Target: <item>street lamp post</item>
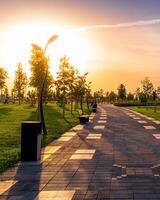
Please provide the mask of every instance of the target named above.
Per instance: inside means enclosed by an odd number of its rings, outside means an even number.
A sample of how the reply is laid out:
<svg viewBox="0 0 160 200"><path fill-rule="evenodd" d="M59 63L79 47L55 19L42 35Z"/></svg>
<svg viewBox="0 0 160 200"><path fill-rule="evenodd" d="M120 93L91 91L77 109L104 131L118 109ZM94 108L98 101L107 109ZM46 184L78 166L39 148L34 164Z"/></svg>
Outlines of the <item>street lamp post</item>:
<svg viewBox="0 0 160 200"><path fill-rule="evenodd" d="M43 105L43 96L45 84L47 78L48 70L49 69L46 69L44 78L41 82L41 88L39 96L38 106L39 112L38 111L39 115L39 120L41 121L42 125L42 129L44 134L48 134L47 133L45 122L44 116ZM57 35L52 35L54 36L51 36L48 40L46 45L44 49L44 53L46 53L46 50L49 44L56 40L58 37Z"/></svg>

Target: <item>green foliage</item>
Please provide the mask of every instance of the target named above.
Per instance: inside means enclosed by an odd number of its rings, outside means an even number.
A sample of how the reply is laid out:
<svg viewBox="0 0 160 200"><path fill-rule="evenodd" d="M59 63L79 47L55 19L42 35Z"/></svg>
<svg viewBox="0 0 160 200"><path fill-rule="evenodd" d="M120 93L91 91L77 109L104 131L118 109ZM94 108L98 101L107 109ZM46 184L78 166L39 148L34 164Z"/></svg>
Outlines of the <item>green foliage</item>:
<svg viewBox="0 0 160 200"><path fill-rule="evenodd" d="M134 99L134 93L133 95L130 91L127 95L127 100L129 101L133 101Z"/></svg>
<svg viewBox="0 0 160 200"><path fill-rule="evenodd" d="M111 102L115 102L117 97L116 93L113 91L111 91L108 95L108 101Z"/></svg>
<svg viewBox="0 0 160 200"><path fill-rule="evenodd" d="M125 100L126 98L126 89L124 84L120 84L117 89L118 91L118 98L121 100Z"/></svg>
<svg viewBox="0 0 160 200"><path fill-rule="evenodd" d="M37 91L39 93L42 86L42 82L46 77L45 88L46 93L49 89L49 88L53 82L53 78L49 71L49 60L45 55L45 51L39 46L35 44L32 44L32 52L31 57L29 61L29 63L31 67L30 69L31 69L30 86L34 87Z"/></svg>
<svg viewBox="0 0 160 200"><path fill-rule="evenodd" d="M147 109L148 107L149 106L155 106L155 102L148 102L146 107L146 104L145 102L135 101L125 101L123 102L118 102L114 103L114 105L122 107L126 107L139 106L145 106ZM157 105L160 105L160 102L157 102Z"/></svg>
<svg viewBox="0 0 160 200"><path fill-rule="evenodd" d="M4 68L0 67L0 84L1 96L2 94L2 90L5 88L6 84L6 79L8 78L7 73L7 72Z"/></svg>
<svg viewBox="0 0 160 200"><path fill-rule="evenodd" d="M63 118L65 115L65 106L68 95L70 94L70 96L71 96L73 92L75 76L75 72L74 68L70 65L69 60L66 56L65 56L60 59L59 72L57 72L57 79L55 83L56 85L58 99L61 99L61 104L63 107Z"/></svg>
<svg viewBox="0 0 160 200"><path fill-rule="evenodd" d="M146 107L132 107L131 109L138 112L153 118L157 120L160 120L160 106L157 106L156 113L154 110L154 106L147 106L147 110Z"/></svg>
<svg viewBox="0 0 160 200"><path fill-rule="evenodd" d="M27 84L27 78L26 73L23 72L22 64L20 63L18 63L16 72L15 73L15 78L14 82L13 91L16 97L18 97L19 101L19 105L21 100L24 96L24 94L26 90Z"/></svg>
<svg viewBox="0 0 160 200"><path fill-rule="evenodd" d="M147 102L152 95L154 89L153 85L150 81L148 77L145 78L145 79L141 81L143 89L143 92L146 97Z"/></svg>

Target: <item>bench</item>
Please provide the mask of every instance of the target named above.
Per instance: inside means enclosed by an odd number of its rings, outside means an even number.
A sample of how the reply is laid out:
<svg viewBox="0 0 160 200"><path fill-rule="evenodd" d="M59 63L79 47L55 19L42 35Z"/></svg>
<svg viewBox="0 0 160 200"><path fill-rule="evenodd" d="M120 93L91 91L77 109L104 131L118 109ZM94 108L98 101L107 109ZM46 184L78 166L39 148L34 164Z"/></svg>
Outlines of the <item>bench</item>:
<svg viewBox="0 0 160 200"><path fill-rule="evenodd" d="M92 107L92 112L96 113L97 111L97 103L94 103Z"/></svg>
<svg viewBox="0 0 160 200"><path fill-rule="evenodd" d="M84 123L89 122L89 115L84 115L81 109L79 112L79 119L81 124L86 124Z"/></svg>

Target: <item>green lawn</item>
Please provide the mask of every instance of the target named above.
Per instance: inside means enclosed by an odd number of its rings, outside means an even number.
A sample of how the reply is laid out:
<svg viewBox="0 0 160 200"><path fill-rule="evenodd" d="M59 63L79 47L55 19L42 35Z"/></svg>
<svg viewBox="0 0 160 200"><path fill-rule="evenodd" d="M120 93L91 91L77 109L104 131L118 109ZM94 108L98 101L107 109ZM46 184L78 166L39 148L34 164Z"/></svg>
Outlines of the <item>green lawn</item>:
<svg viewBox="0 0 160 200"><path fill-rule="evenodd" d="M153 118L159 120L160 120L160 106L157 106L157 110L158 111L154 112L154 107L152 106L148 107L130 107L128 108L138 112Z"/></svg>
<svg viewBox="0 0 160 200"><path fill-rule="evenodd" d="M20 136L21 122L25 120L36 120L37 115L36 112L36 108L26 104L19 105L15 104L11 105L6 105L0 104L0 172L4 171L5 170L9 167L16 163L19 159L20 151ZM64 132L79 123L78 116L78 112L74 110L73 114L70 113L69 106L67 106L66 111L66 115L65 119L63 119L62 114L62 109L55 104L56 103L52 104L50 103L45 106L45 116L48 133L48 135L47 136L43 138L43 142L42 145L44 146L51 142L53 139L57 138ZM84 109L87 114L89 112L86 106L84 106Z"/></svg>

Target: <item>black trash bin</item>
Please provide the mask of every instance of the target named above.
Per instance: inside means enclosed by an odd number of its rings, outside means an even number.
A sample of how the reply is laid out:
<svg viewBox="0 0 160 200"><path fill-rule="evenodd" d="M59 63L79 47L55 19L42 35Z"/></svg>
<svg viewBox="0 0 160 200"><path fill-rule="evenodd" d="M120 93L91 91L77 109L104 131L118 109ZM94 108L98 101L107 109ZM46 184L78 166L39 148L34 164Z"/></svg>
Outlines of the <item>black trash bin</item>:
<svg viewBox="0 0 160 200"><path fill-rule="evenodd" d="M40 159L41 151L41 139L42 125L40 121L23 121L21 127L21 161L37 161Z"/></svg>

